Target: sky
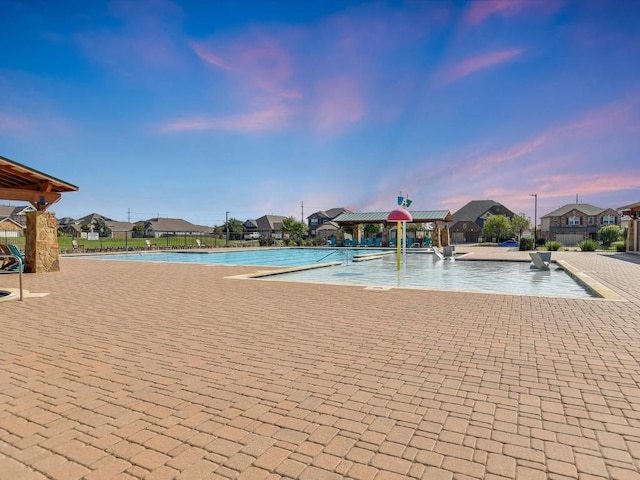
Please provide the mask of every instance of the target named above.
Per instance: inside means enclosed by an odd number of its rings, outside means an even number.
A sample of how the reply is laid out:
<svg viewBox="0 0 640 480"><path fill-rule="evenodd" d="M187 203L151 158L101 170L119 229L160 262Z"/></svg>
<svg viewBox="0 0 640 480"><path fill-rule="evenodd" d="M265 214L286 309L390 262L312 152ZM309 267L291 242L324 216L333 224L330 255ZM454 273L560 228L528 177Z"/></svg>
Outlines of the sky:
<svg viewBox="0 0 640 480"><path fill-rule="evenodd" d="M399 192L412 200L411 210L457 210L470 201L491 199L533 219L575 201L612 209L640 201L640 0L526 0L434 1L140 0L89 1L0 0L4 40L0 45L0 155L79 187L50 208L57 216L78 218L94 212L119 221L136 221L156 217L182 218L198 225L222 225L227 217L243 221L269 214L305 218L315 212L341 206L357 212L392 211Z"/></svg>

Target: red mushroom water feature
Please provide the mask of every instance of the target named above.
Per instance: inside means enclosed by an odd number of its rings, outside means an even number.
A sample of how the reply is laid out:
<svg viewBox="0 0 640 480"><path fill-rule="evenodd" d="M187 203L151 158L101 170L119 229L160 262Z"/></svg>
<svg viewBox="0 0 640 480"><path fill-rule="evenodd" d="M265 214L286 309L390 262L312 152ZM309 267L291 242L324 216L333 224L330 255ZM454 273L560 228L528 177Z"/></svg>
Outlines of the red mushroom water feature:
<svg viewBox="0 0 640 480"><path fill-rule="evenodd" d="M410 212L403 208L397 208L390 212L387 218L387 222L396 221L397 223L397 269L400 270L401 264L401 245L403 245L402 251L406 253L406 246L404 246L406 235L406 221L412 221L412 216Z"/></svg>

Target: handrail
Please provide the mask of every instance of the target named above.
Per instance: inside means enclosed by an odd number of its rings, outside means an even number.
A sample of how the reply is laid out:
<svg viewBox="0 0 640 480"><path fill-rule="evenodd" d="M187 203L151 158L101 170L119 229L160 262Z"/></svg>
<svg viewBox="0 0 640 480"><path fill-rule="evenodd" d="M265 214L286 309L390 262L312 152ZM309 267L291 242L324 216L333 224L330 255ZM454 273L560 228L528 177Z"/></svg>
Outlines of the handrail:
<svg viewBox="0 0 640 480"><path fill-rule="evenodd" d="M22 276L23 272L23 264L22 259L20 256L13 254L6 254L0 253L0 258L13 258L17 259L18 263L19 281L20 298L18 299L23 302L23 280Z"/></svg>

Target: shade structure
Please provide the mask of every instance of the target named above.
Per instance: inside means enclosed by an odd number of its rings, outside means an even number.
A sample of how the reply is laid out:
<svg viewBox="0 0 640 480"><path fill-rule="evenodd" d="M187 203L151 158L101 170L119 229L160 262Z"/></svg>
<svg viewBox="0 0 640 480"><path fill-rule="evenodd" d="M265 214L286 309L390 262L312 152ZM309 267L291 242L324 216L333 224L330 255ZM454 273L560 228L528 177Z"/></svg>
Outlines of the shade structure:
<svg viewBox="0 0 640 480"><path fill-rule="evenodd" d="M387 217L387 221L395 221L412 222L412 216L410 212L403 208L399 208L390 212Z"/></svg>

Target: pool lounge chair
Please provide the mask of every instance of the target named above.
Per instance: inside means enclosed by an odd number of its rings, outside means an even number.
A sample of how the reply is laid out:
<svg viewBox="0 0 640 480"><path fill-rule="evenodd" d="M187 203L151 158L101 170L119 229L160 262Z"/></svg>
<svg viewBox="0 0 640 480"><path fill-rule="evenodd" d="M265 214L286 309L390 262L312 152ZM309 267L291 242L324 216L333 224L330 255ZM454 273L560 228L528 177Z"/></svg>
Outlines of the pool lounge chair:
<svg viewBox="0 0 640 480"><path fill-rule="evenodd" d="M6 245L6 249L3 253L11 254L19 258L20 258L21 263L23 270L25 261L24 255L16 245L12 244ZM5 266L4 269L12 271L18 270L19 266L18 262L14 257L10 259L14 261L10 264Z"/></svg>
<svg viewBox="0 0 640 480"><path fill-rule="evenodd" d="M2 256L4 257L0 257L0 270L11 270L13 265L13 268L17 268L17 260L13 257L6 257ZM3 244L0 244L0 254L5 255L13 255L13 254L7 245Z"/></svg>
<svg viewBox="0 0 640 480"><path fill-rule="evenodd" d="M203 248L208 248L209 246L205 244L204 244L200 241L201 240L196 238L195 240L198 247Z"/></svg>
<svg viewBox="0 0 640 480"><path fill-rule="evenodd" d="M80 245L76 239L71 240L72 246L74 252L80 252L84 251L84 247Z"/></svg>
<svg viewBox="0 0 640 480"><path fill-rule="evenodd" d="M158 248L156 244L152 244L148 239L145 239L146 247L149 249L156 249Z"/></svg>

